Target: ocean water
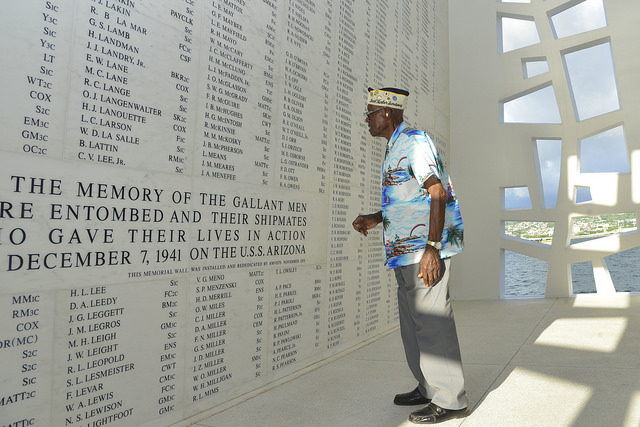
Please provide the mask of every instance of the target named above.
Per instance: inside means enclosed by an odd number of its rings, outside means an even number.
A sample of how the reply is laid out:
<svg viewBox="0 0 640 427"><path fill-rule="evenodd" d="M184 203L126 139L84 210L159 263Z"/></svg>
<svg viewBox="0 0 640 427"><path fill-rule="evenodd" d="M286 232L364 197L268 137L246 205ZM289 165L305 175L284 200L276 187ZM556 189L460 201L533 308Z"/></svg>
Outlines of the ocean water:
<svg viewBox="0 0 640 427"><path fill-rule="evenodd" d="M547 263L541 260L514 252L505 250L505 296L544 296L547 277ZM636 247L604 258L615 288L619 292L640 292L640 247ZM595 281L591 262L580 262L571 265L571 274L573 294L596 293Z"/></svg>

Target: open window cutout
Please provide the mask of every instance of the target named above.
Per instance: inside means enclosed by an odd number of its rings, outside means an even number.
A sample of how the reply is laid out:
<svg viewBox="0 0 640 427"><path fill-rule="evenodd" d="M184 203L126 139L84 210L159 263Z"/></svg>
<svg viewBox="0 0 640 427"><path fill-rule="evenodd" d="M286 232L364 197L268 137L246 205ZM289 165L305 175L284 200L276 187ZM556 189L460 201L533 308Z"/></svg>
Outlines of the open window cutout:
<svg viewBox="0 0 640 427"><path fill-rule="evenodd" d="M571 270L572 290L574 294L596 293L596 287L592 261L585 261L571 264Z"/></svg>
<svg viewBox="0 0 640 427"><path fill-rule="evenodd" d="M584 239L588 239L637 230L637 215L633 212L628 213L611 214L595 216L588 216L574 217L571 221L571 244L578 243Z"/></svg>
<svg viewBox="0 0 640 427"><path fill-rule="evenodd" d="M561 123L560 115L556 98L553 86L550 85L533 91L518 95L511 99L502 102L502 111L503 123L520 123L557 124Z"/></svg>
<svg viewBox="0 0 640 427"><path fill-rule="evenodd" d="M549 66L546 58L531 58L522 60L523 66L523 75L525 79L549 72Z"/></svg>
<svg viewBox="0 0 640 427"><path fill-rule="evenodd" d="M605 257L604 259L609 271L616 292L640 292L640 246Z"/></svg>
<svg viewBox="0 0 640 427"><path fill-rule="evenodd" d="M577 4L570 2L549 12L549 15L552 29L556 38L562 38L603 27L607 26L603 0L584 0ZM576 4L566 9L566 4L572 4Z"/></svg>
<svg viewBox="0 0 640 427"><path fill-rule="evenodd" d="M626 143L622 125L581 140L579 144L580 150L580 173L601 173L606 172L629 173L630 169Z"/></svg>
<svg viewBox="0 0 640 427"><path fill-rule="evenodd" d="M504 250L504 297L511 297L534 296L544 296L546 285L548 266L547 262L512 251Z"/></svg>
<svg viewBox="0 0 640 427"><path fill-rule="evenodd" d="M605 42L588 47L562 52L568 82L574 104L576 117L578 121L584 120L620 109L619 97L610 42Z"/></svg>
<svg viewBox="0 0 640 427"><path fill-rule="evenodd" d="M532 205L528 187L512 187L508 188L504 188L503 201L504 199L504 210L527 209L531 209Z"/></svg>
<svg viewBox="0 0 640 427"><path fill-rule="evenodd" d="M528 242L536 242L548 245L552 245L552 240L555 223L553 222L518 221L504 221L504 235L515 238L524 240Z"/></svg>
<svg viewBox="0 0 640 427"><path fill-rule="evenodd" d="M540 39L533 17L516 17L502 16L499 21L500 53L503 53L531 45L539 43Z"/></svg>
<svg viewBox="0 0 640 427"><path fill-rule="evenodd" d="M584 203L592 201L591 190L590 192L590 187L576 186L575 189L575 203Z"/></svg>
<svg viewBox="0 0 640 427"><path fill-rule="evenodd" d="M538 169L538 175L541 183L544 208L554 208L556 205L559 186L561 163L561 157L562 141L558 139L536 139L536 157Z"/></svg>

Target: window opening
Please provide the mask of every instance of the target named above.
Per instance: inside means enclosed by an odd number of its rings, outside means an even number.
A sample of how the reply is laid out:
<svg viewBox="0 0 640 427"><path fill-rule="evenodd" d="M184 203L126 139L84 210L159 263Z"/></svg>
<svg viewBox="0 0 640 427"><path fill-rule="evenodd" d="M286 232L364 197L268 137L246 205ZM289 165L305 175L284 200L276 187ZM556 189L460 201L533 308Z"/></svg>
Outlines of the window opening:
<svg viewBox="0 0 640 427"><path fill-rule="evenodd" d="M590 192L590 187L576 186L575 189L575 202L579 204L580 203L584 203L592 201L591 190Z"/></svg>
<svg viewBox="0 0 640 427"><path fill-rule="evenodd" d="M621 109L619 99L610 42L606 42L593 46L568 52L563 54L563 59L575 110L576 119L580 121Z"/></svg>
<svg viewBox="0 0 640 427"><path fill-rule="evenodd" d="M603 0L586 0L568 8L561 7L550 12L550 20L553 31L556 38L562 38L603 27L607 26L606 17L603 2Z"/></svg>
<svg viewBox="0 0 640 427"><path fill-rule="evenodd" d="M536 139L536 155L538 175L541 183L544 208L555 208L557 201L561 167L561 155L562 141L558 139Z"/></svg>
<svg viewBox="0 0 640 427"><path fill-rule="evenodd" d="M519 209L531 209L532 205L528 187L512 187L508 188L504 188L503 198L504 202L504 210Z"/></svg>
<svg viewBox="0 0 640 427"><path fill-rule="evenodd" d="M508 250L504 250L504 293L505 297L540 296L544 296L545 292L547 274L548 266L546 262L532 257Z"/></svg>
<svg viewBox="0 0 640 427"><path fill-rule="evenodd" d="M592 262L590 261L574 263L571 266L571 270L572 290L574 294L596 293L595 277L594 276Z"/></svg>
<svg viewBox="0 0 640 427"><path fill-rule="evenodd" d="M595 238L637 230L637 217L634 211L629 213L610 214L595 216L584 216L571 218L571 244L575 244Z"/></svg>
<svg viewBox="0 0 640 427"><path fill-rule="evenodd" d="M521 221L504 221L504 232L505 236L521 239L530 242L537 242L551 246L555 223L551 222Z"/></svg>
<svg viewBox="0 0 640 427"><path fill-rule="evenodd" d="M560 115L556 98L553 86L550 85L526 94L520 95L508 101L502 102L502 111L503 123L539 123L556 124L561 123Z"/></svg>
<svg viewBox="0 0 640 427"><path fill-rule="evenodd" d="M630 169L624 132L622 126L618 126L601 133L580 140L580 173L599 173L606 172L629 173Z"/></svg>
<svg viewBox="0 0 640 427"><path fill-rule="evenodd" d="M640 247L636 247L614 254L605 257L604 259L609 271L613 283L615 288L616 292L640 292Z"/></svg>
<svg viewBox="0 0 640 427"><path fill-rule="evenodd" d="M542 58L543 59L533 59L523 60L523 75L525 79L549 72L549 67L548 63L546 59Z"/></svg>
<svg viewBox="0 0 640 427"><path fill-rule="evenodd" d="M531 45L539 43L540 39L535 22L532 17L512 17L502 16L500 20L499 37L500 35L500 54Z"/></svg>

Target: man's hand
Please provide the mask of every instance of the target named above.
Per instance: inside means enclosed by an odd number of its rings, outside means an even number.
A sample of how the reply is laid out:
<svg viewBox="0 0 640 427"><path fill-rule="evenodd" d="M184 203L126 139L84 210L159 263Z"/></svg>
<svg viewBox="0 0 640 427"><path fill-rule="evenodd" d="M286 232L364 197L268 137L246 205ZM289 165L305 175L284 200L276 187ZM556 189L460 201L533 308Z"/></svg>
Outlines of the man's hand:
<svg viewBox="0 0 640 427"><path fill-rule="evenodd" d="M446 192L440 180L433 174L424 182L423 186L427 191L431 198L429 220L429 229L428 240L435 242L440 242L444 225L446 202ZM420 262L420 270L417 277L423 279L425 286L430 287L434 286L440 277L440 257L439 250L430 245L426 245L425 250Z"/></svg>
<svg viewBox="0 0 640 427"><path fill-rule="evenodd" d="M427 245L420 262L420 270L417 277L423 279L425 286L430 287L434 286L440 277L440 264L439 251L430 245Z"/></svg>
<svg viewBox="0 0 640 427"><path fill-rule="evenodd" d="M369 235L368 234L368 230L378 225L382 220L382 214L380 210L379 212L372 214L364 215L360 215L353 221L352 225L354 229L365 236Z"/></svg>

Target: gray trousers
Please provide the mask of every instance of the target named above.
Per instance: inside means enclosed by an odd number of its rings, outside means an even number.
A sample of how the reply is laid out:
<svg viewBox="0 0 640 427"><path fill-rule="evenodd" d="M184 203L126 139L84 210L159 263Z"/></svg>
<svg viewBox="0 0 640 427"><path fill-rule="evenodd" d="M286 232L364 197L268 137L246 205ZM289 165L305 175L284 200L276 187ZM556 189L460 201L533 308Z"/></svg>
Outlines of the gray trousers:
<svg viewBox="0 0 640 427"><path fill-rule="evenodd" d="M439 282L431 288L425 286L423 280L418 278L419 263L394 269L398 285L399 316L402 339L409 368L418 382L421 393L442 408L454 410L465 408L468 404L464 384L464 379L460 351L452 308L450 303L448 287L450 259L441 260L441 268L445 269Z"/></svg>

